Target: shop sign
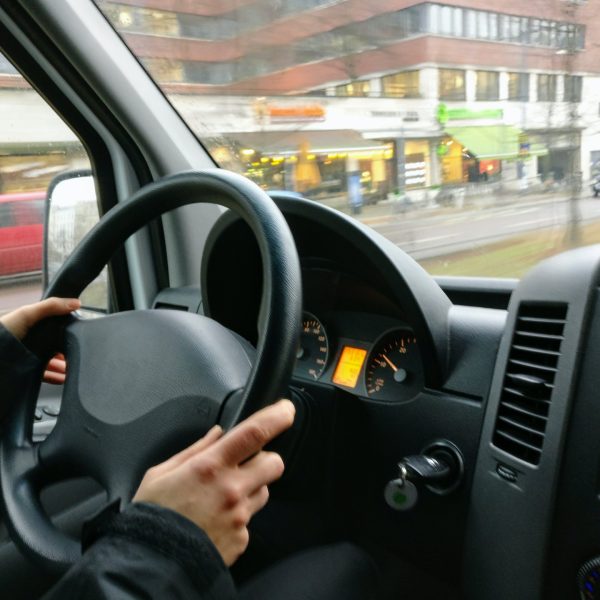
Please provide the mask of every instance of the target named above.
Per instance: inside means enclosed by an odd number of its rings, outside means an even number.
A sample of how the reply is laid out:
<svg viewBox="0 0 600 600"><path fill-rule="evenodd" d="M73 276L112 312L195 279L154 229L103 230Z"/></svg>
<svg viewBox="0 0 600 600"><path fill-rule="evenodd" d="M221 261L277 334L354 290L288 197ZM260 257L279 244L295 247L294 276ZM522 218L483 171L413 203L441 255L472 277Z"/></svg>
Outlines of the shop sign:
<svg viewBox="0 0 600 600"><path fill-rule="evenodd" d="M440 103L437 108L436 117L438 121L442 125L452 120L476 120L503 119L503 109L490 109L474 110L466 108L449 108L446 104Z"/></svg>
<svg viewBox="0 0 600 600"><path fill-rule="evenodd" d="M395 118L400 119L405 122L417 122L420 120L418 111L405 111L383 110L373 110L369 112L373 118Z"/></svg>
<svg viewBox="0 0 600 600"><path fill-rule="evenodd" d="M296 105L289 106L272 104L259 104L257 103L254 108L256 117L260 119L267 117L273 122L308 121L324 121L326 114L325 108L318 104Z"/></svg>

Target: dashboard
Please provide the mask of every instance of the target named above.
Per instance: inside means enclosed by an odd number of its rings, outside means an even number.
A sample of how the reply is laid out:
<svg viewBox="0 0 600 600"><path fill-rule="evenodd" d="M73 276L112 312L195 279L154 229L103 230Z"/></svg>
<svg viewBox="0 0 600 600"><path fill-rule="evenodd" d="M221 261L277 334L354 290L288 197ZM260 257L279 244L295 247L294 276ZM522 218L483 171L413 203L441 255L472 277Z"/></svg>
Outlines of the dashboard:
<svg viewBox="0 0 600 600"><path fill-rule="evenodd" d="M305 200L276 198L292 231L301 263L303 284L301 335L292 384L304 393L314 428L304 436L315 448L307 461L300 451L293 467L299 483L291 496L318 507L304 520L295 513L298 523L318 521L350 534L371 547L387 550L427 571L434 567L438 576L461 589L462 597L491 600L547 598L569 600L577 599L576 575L590 594L600 549L598 464L600 460L600 412L596 409L600 373L597 368L600 336L600 247L575 250L541 262L516 285L507 310L452 304L436 282L397 247L351 219ZM248 227L237 217L226 212L210 233L203 259L201 280L202 310L255 345L261 318L262 272L260 252ZM385 503L383 489L398 476L398 463L406 456L426 454L427 449L442 444L458 449L464 468L452 490L421 485L415 509L399 513ZM348 481L352 481L351 501L347 500ZM310 465L298 475L297 464Z"/></svg>
<svg viewBox="0 0 600 600"><path fill-rule="evenodd" d="M600 413L597 409L597 391L600 384L600 247L569 252L537 265L516 287L507 310L452 304L433 279L397 248L355 222L312 203L296 199L281 204L298 249L302 274L302 321L290 391L299 393L298 446L287 463L289 475L255 523L267 545L337 538L356 540L377 552L388 553L426 572L435 568L436 576L467 598L576 600L576 582L597 598L597 575L600 558L600 488L597 469L600 462ZM173 288L158 295L154 307L206 313L256 346L263 289L261 255L250 230L233 214L225 213L212 231L203 257L201 288ZM420 485L415 507L401 512L386 503L384 489L398 478L398 462L437 447L455 448L464 466L452 487ZM397 562L392 563L390 590L406 585L405 580L392 581ZM422 597L418 581L411 590L411 597Z"/></svg>

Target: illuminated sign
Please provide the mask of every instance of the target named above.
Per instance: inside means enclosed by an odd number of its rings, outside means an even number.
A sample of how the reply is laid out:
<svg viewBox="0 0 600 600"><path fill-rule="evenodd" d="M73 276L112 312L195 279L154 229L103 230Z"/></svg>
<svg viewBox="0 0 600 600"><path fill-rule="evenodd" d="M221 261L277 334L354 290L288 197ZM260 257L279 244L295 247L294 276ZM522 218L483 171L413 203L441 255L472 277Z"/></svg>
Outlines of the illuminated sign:
<svg viewBox="0 0 600 600"><path fill-rule="evenodd" d="M321 106L317 104L310 104L312 105L289 106L267 105L267 110L269 117L273 120L316 120L321 121L325 119L325 109Z"/></svg>
<svg viewBox="0 0 600 600"><path fill-rule="evenodd" d="M474 110L466 108L449 108L445 103L440 103L437 108L436 113L436 117L439 123L443 125L449 121L454 120L502 119L503 117L503 109L490 109Z"/></svg>
<svg viewBox="0 0 600 600"><path fill-rule="evenodd" d="M351 388L355 387L363 364L367 353L366 350L349 346L345 346L343 349L333 376L333 382L339 385Z"/></svg>

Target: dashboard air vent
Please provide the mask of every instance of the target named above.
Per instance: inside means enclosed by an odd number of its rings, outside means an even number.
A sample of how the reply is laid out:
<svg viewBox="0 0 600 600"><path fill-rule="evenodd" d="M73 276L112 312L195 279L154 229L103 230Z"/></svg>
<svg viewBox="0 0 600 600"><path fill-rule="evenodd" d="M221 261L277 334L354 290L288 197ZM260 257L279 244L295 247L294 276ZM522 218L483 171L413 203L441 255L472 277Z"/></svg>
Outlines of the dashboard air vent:
<svg viewBox="0 0 600 600"><path fill-rule="evenodd" d="M567 304L538 304L522 303L519 309L508 360L493 438L493 444L498 448L532 465L537 465L540 461L558 362L560 356L567 311Z"/></svg>

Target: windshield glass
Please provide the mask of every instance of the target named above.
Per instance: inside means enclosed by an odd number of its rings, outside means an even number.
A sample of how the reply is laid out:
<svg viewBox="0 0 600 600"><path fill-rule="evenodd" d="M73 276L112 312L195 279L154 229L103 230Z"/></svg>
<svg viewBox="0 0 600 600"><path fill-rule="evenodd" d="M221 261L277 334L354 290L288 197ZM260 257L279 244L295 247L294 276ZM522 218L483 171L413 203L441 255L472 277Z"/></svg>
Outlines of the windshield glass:
<svg viewBox="0 0 600 600"><path fill-rule="evenodd" d="M592 23L599 18L593 3L582 0L419 2L398 0L123 0L116 2L97 0L99 6L221 167L241 172L267 190L288 190L352 215L393 241L435 275L519 277L538 260L571 247L600 241L600 130L598 126L600 75L600 45L594 42Z"/></svg>

